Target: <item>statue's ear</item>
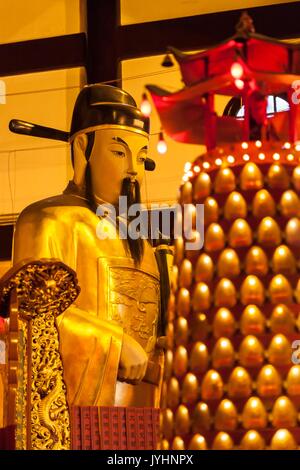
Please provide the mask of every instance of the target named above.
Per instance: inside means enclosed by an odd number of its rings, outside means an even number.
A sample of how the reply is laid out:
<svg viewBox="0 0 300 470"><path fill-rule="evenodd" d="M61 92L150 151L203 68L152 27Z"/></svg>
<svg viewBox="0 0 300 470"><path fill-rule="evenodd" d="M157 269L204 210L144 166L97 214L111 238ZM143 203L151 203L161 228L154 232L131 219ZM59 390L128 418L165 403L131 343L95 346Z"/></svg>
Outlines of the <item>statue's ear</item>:
<svg viewBox="0 0 300 470"><path fill-rule="evenodd" d="M73 180L75 184L81 188L83 188L85 183L85 174L86 170L87 162L85 154L88 143L88 138L86 134L83 133L76 136L73 142L73 147L74 169L74 175Z"/></svg>

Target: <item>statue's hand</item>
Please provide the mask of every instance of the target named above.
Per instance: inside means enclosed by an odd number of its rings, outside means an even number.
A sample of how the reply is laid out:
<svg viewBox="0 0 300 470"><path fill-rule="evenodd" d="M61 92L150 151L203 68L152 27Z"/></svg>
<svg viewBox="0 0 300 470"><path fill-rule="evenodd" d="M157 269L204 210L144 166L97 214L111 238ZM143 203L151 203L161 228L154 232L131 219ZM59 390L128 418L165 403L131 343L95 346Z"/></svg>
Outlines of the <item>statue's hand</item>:
<svg viewBox="0 0 300 470"><path fill-rule="evenodd" d="M124 333L120 359L118 378L125 381L132 382L136 383L141 381L145 374L147 368L148 358L146 353L140 344L131 337Z"/></svg>

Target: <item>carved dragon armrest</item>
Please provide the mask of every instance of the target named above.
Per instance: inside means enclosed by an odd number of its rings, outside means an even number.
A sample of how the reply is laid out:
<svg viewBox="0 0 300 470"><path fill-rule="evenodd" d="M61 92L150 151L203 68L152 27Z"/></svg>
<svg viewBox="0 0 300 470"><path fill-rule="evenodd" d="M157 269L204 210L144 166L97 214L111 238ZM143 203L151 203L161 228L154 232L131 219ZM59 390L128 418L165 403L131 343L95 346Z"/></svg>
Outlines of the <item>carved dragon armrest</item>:
<svg viewBox="0 0 300 470"><path fill-rule="evenodd" d="M0 316L9 317L7 336L7 356L6 411L5 422L6 426L16 425L16 431L15 440L17 449L70 449L70 421L66 398L66 389L63 380L63 370L59 349L58 334L55 318L66 310L76 299L80 291L75 272L59 260L51 259L30 260L30 258L10 269L0 281Z"/></svg>

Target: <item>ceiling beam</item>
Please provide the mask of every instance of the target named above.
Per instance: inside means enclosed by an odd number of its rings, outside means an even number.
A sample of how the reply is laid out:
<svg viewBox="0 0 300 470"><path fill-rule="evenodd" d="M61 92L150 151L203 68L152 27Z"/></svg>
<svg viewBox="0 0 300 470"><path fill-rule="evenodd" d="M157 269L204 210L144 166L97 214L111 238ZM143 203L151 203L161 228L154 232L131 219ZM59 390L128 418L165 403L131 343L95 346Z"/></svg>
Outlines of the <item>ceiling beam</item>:
<svg viewBox="0 0 300 470"><path fill-rule="evenodd" d="M77 67L86 65L86 37L85 32L68 35L4 44L0 44L0 76L5 76L44 71Z"/></svg>
<svg viewBox="0 0 300 470"><path fill-rule="evenodd" d="M122 26L118 30L118 52L119 60L150 55L163 54L170 45L182 50L197 50L211 46L223 41L234 34L236 24L241 14L246 8L243 9L219 12L189 17ZM300 2L283 3L246 9L253 20L257 32L266 35L277 38L300 38L300 26L299 22L300 12Z"/></svg>
<svg viewBox="0 0 300 470"><path fill-rule="evenodd" d="M87 27L88 49L87 75L88 83L93 83L113 80L119 77L120 70L119 67L120 58L119 53L119 44L120 4L120 0L87 0ZM112 83L115 85L118 83Z"/></svg>

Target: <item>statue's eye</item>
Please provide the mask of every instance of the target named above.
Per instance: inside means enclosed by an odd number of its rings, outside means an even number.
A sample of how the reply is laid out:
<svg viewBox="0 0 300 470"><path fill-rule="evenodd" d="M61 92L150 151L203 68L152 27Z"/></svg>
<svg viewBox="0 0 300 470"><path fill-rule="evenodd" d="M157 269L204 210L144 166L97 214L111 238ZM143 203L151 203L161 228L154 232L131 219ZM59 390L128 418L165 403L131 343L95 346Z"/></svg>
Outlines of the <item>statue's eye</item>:
<svg viewBox="0 0 300 470"><path fill-rule="evenodd" d="M144 163L146 159L147 155L146 151L142 151L138 156L137 161L139 163Z"/></svg>
<svg viewBox="0 0 300 470"><path fill-rule="evenodd" d="M125 152L117 150L112 150L112 153L116 156L120 158L126 157L125 156Z"/></svg>

